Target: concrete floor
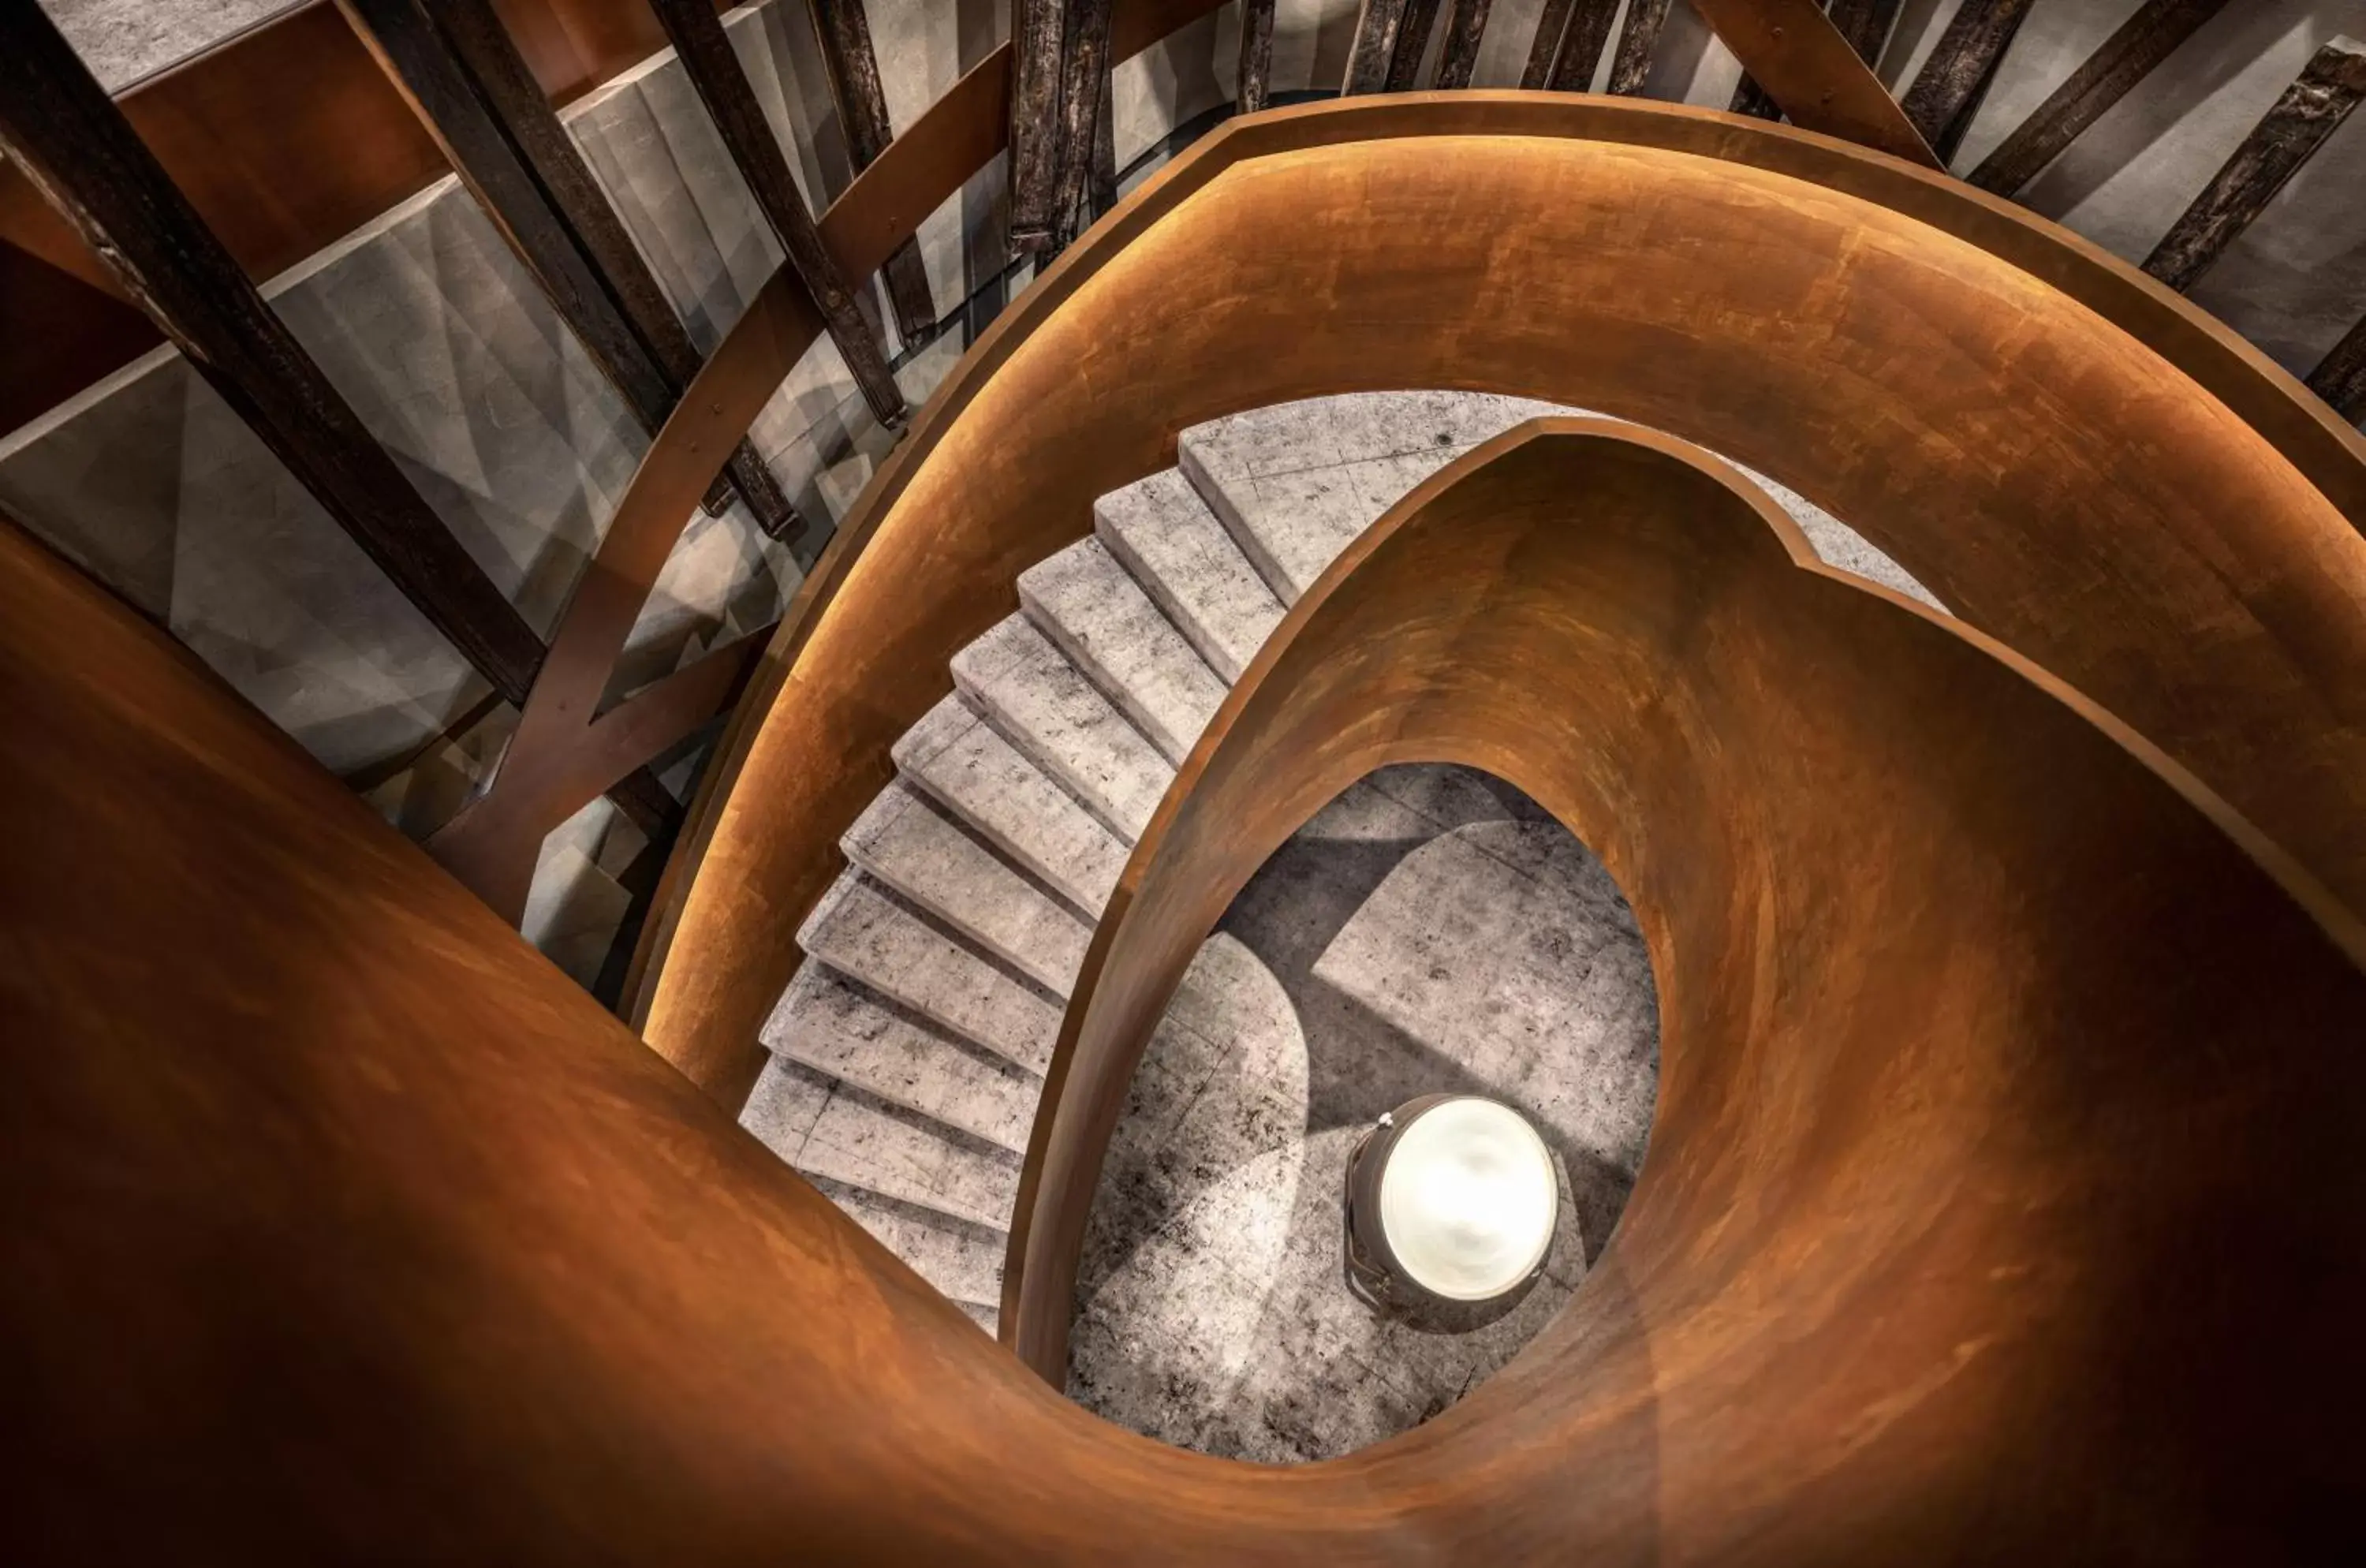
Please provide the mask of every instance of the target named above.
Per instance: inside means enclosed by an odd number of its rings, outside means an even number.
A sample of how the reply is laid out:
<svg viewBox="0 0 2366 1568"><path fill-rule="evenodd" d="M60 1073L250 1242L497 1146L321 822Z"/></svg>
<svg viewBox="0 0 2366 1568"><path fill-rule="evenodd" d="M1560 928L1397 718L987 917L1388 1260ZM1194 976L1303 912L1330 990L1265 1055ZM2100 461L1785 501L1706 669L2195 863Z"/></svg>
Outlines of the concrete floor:
<svg viewBox="0 0 2366 1568"><path fill-rule="evenodd" d="M1068 1393L1089 1409L1149 1436L1211 1453L1279 1464L1335 1457L1408 1428L1444 1409L1514 1356L1563 1306L1607 1241L1640 1166L1656 1092L1658 1015L1650 965L1629 908L1599 863L1571 833L1508 784L1459 767L1389 768L1346 791L1279 851L1234 903L1145 1057L1097 1195L1084 1256ZM1544 1280L1512 1314L1471 1335L1429 1335L1374 1318L1341 1282L1342 1186L1349 1151L1380 1114L1421 1093L1484 1091L1518 1106L1537 1122L1565 1169L1562 1224Z"/></svg>

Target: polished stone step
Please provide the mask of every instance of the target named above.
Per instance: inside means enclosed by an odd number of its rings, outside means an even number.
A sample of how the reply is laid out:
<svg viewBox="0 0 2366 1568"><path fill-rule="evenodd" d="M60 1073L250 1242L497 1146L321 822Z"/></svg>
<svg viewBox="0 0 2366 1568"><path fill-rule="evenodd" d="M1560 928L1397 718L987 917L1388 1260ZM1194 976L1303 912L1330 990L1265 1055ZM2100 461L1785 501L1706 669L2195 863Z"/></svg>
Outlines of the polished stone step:
<svg viewBox="0 0 2366 1568"><path fill-rule="evenodd" d="M1167 469L1101 498L1095 505L1096 535L1227 686L1237 681L1284 615L1279 600L1180 470Z"/></svg>
<svg viewBox="0 0 2366 1568"><path fill-rule="evenodd" d="M1173 763L1180 764L1223 699L1227 686L1098 538L1088 536L1028 570L1017 581L1026 617Z"/></svg>
<svg viewBox="0 0 2366 1568"><path fill-rule="evenodd" d="M1012 615L957 653L952 667L958 687L1005 737L1130 845L1140 838L1174 775L1174 766L1024 615Z"/></svg>
<svg viewBox="0 0 2366 1568"><path fill-rule="evenodd" d="M999 852L1087 914L1098 917L1121 873L1128 855L1128 846L956 694L944 698L896 742L892 755L905 781L940 804Z"/></svg>
<svg viewBox="0 0 2366 1568"><path fill-rule="evenodd" d="M1037 989L926 922L857 871L849 871L827 892L798 934L799 946L810 956L976 1044L1040 1075L1047 1068L1061 1021L1060 1006Z"/></svg>
<svg viewBox="0 0 2366 1568"><path fill-rule="evenodd" d="M767 1049L884 1101L924 1115L997 1146L1023 1155L1042 1086L1040 1077L963 1043L943 1030L887 1000L819 962L802 965L760 1035Z"/></svg>
<svg viewBox="0 0 2366 1568"><path fill-rule="evenodd" d="M891 781L840 840L841 848L855 865L975 943L1064 998L1069 994L1091 936L1091 927L1059 899L1052 897L907 784Z"/></svg>

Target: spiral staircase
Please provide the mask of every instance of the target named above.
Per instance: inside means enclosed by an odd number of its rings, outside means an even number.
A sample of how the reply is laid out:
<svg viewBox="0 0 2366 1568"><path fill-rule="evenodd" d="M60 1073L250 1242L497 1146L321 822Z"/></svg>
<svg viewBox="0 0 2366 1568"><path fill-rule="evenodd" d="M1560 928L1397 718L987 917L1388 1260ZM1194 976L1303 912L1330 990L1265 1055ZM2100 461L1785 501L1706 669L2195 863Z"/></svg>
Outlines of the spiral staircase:
<svg viewBox="0 0 2366 1568"><path fill-rule="evenodd" d="M650 445L561 619L528 626L422 504L95 85L0 53L0 126L66 220L488 678L518 721L499 773L422 853L158 627L18 527L0 525L0 809L12 823L0 1002L0 1334L12 1395L0 1556L17 1562L240 1561L1795 1563L2348 1561L2360 1551L2366 1212L2366 440L2327 402L2164 282L1937 168L1921 91L1893 102L1843 33L1878 7L1700 0L1791 127L1628 96L1668 7L1628 6L1610 93L1377 90L1417 73L1437 5L1369 0L1339 98L1232 118L1075 234L1051 211L1040 271L910 411L842 280L896 267L920 220L1005 151L1022 198L1048 56L1017 32L812 220L754 158L787 257L649 419ZM1112 1337L1086 1312L1106 1179L1172 1124L1140 1115L1176 1018L1208 1036L1269 1003L1222 928L1259 878L1360 784L1486 775L1584 843L1653 984L1653 1072L1628 1084L1624 1209L1465 1390L1301 1465L1122 1419L1069 1375ZM769 399L828 335L884 421L907 420L777 623L620 696L607 690L659 569L720 472L764 505L748 440ZM603 795L651 822L644 928L613 1014L518 939L536 842ZM544 146L502 131L501 47L445 79L401 51L465 28L408 0L355 4L426 120L558 210ZM693 801L674 801L650 766L727 713ZM2366 94L2337 51L2270 143ZM729 49L704 5L666 5L709 90ZM482 94L474 145L434 112L436 81ZM1970 70L1929 75L1955 133L1982 89ZM1468 68L1486 8L1456 6L1441 51ZM1555 10L1593 62L1612 7ZM1115 56L1174 21L1164 3L1129 7ZM1966 6L1958 62L2016 7ZM102 153L113 184L61 177L76 140ZM2273 190L2234 169L2213 199Z"/></svg>
<svg viewBox="0 0 2366 1568"><path fill-rule="evenodd" d="M897 779L873 799L839 841L849 865L798 930L802 964L761 1033L772 1055L740 1121L991 1333L1020 1170L1061 1020L1092 934L1129 854L1216 709L1292 604L1371 521L1439 468L1525 419L1572 412L1531 400L1457 393L1353 394L1245 412L1182 432L1177 465L1097 500L1092 534L1018 576L1021 609L953 656L950 694L894 745ZM1756 478L1800 523L1828 561L1929 602L1927 592L1858 536L1795 495ZM1213 963L1188 974L1176 1012L1202 1019L1253 1015L1236 971Z"/></svg>

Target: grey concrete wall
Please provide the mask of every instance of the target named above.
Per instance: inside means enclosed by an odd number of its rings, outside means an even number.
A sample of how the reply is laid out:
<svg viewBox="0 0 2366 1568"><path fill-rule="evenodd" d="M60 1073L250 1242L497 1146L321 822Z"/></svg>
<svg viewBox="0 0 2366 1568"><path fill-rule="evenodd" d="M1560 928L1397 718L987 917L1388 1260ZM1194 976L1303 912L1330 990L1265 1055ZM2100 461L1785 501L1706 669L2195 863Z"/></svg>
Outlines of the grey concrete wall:
<svg viewBox="0 0 2366 1568"><path fill-rule="evenodd" d="M39 0L106 88L117 92L297 6L306 0Z"/></svg>

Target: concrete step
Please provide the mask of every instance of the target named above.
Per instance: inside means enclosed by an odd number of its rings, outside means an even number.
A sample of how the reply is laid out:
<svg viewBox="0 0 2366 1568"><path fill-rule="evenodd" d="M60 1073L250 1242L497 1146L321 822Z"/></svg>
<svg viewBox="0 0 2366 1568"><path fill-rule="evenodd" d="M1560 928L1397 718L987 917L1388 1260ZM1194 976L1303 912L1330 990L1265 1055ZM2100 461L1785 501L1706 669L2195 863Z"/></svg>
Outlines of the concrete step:
<svg viewBox="0 0 2366 1568"><path fill-rule="evenodd" d="M959 688L1007 739L1131 846L1144 829L1176 770L1159 751L1024 615L1012 615L955 655L953 671Z"/></svg>
<svg viewBox="0 0 2366 1568"><path fill-rule="evenodd" d="M1560 410L1528 400L1445 392L1403 392L1322 398L1252 411L1187 429L1178 440L1181 470L1284 604L1294 603L1346 547L1397 500L1468 448L1528 418Z"/></svg>
<svg viewBox="0 0 2366 1568"><path fill-rule="evenodd" d="M1101 498L1095 505L1096 535L1227 686L1237 681L1284 615L1280 602L1181 470L1169 468Z"/></svg>
<svg viewBox="0 0 2366 1568"><path fill-rule="evenodd" d="M1006 1231L1018 1188L1020 1159L1007 1151L986 1147L918 1116L883 1105L842 1083L834 1084L799 1065L776 1056L766 1064L740 1122L793 1168L808 1175L991 1231Z"/></svg>
<svg viewBox="0 0 2366 1568"><path fill-rule="evenodd" d="M988 724L958 694L938 703L893 749L901 777L957 817L988 843L1089 916L1098 918L1126 863L1128 846Z"/></svg>
<svg viewBox="0 0 2366 1568"><path fill-rule="evenodd" d="M1087 536L1026 570L1017 581L1025 615L1171 762L1180 764L1223 699L1226 685L1098 537Z"/></svg>
<svg viewBox="0 0 2366 1568"><path fill-rule="evenodd" d="M1008 1235L997 1229L954 1221L928 1210L886 1200L862 1190L826 1179L815 1183L820 1191L936 1289L966 1310L992 1314L998 1306Z"/></svg>
<svg viewBox="0 0 2366 1568"><path fill-rule="evenodd" d="M816 961L803 964L760 1033L767 1049L880 1100L941 1122L986 1143L1023 1155L1042 1087L1040 1077L972 1046Z"/></svg>
<svg viewBox="0 0 2366 1568"><path fill-rule="evenodd" d="M979 1046L1039 1075L1047 1069L1062 1016L1058 1003L921 919L858 872L849 870L826 894L799 933L799 945L808 955Z"/></svg>
<svg viewBox="0 0 2366 1568"><path fill-rule="evenodd" d="M1091 927L1060 901L1039 887L909 786L892 781L839 841L852 863L981 947L1065 998L1069 994L1091 935Z"/></svg>

